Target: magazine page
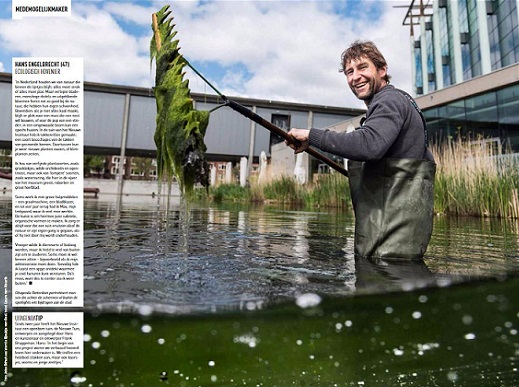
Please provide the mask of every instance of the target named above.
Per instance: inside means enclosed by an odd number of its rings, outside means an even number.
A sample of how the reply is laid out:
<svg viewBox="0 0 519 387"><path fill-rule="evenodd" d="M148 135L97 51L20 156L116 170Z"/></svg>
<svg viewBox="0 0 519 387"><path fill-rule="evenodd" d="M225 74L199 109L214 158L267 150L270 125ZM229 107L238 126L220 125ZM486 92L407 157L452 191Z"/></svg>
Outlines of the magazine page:
<svg viewBox="0 0 519 387"><path fill-rule="evenodd" d="M83 63L81 58L47 58L21 57L12 59L13 77L12 87L13 147L13 167L12 171L13 205L12 305L15 311L12 315L12 367L82 367L83 316L81 312L54 312L53 308L82 307L83 303L83 196L82 168L83 149ZM48 17L49 13L62 12L70 17L70 1L66 4L46 6L39 2L26 3L13 1L13 18L36 17Z"/></svg>
<svg viewBox="0 0 519 387"><path fill-rule="evenodd" d="M11 277L4 276L4 381L8 380L9 368L83 368L83 110L83 58L62 56L56 57L12 57L12 112L12 242ZM12 0L12 20L71 17L71 0L58 1ZM10 304L13 314L6 313Z"/></svg>
<svg viewBox="0 0 519 387"><path fill-rule="evenodd" d="M0 267L3 334L1 387L310 386L519 386L519 39L519 0L481 1L455 0L0 0Z"/></svg>

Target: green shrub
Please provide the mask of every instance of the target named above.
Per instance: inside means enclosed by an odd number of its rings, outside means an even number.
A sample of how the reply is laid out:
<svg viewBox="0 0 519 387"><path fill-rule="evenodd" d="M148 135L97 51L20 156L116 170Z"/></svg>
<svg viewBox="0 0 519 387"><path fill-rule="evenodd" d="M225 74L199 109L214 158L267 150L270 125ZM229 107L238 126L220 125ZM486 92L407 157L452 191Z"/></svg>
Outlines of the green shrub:
<svg viewBox="0 0 519 387"><path fill-rule="evenodd" d="M222 184L216 187L211 187L209 191L209 195L212 200L216 202L229 201L250 201L250 190L237 184Z"/></svg>

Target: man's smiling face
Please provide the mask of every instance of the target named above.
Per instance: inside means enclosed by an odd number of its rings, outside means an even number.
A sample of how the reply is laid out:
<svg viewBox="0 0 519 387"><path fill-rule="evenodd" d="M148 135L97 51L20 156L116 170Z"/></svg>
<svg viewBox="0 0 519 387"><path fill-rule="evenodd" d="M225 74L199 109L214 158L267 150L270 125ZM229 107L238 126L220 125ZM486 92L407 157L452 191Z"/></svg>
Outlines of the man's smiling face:
<svg viewBox="0 0 519 387"><path fill-rule="evenodd" d="M371 60L366 57L361 57L357 59L353 59L347 63L345 69L348 85L356 96L367 103L373 98L374 94L384 87L387 83L383 78L386 76L387 72L386 68L377 69Z"/></svg>

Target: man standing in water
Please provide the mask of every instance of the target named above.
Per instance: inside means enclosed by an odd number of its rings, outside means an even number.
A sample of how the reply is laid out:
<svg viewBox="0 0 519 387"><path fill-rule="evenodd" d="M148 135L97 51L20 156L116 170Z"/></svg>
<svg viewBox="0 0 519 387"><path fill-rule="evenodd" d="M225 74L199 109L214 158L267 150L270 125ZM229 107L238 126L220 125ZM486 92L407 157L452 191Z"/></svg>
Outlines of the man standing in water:
<svg viewBox="0 0 519 387"><path fill-rule="evenodd" d="M427 136L424 117L412 97L391 85L385 58L372 42L355 41L342 55L341 72L345 73L349 87L358 98L364 101L367 107L366 117L361 121L361 127L350 133L315 129L291 129L289 133L298 142L289 144L298 154L311 146L348 159L349 181L355 217L355 256L365 258L410 260L423 258L432 233L435 163L432 155L427 148Z"/></svg>

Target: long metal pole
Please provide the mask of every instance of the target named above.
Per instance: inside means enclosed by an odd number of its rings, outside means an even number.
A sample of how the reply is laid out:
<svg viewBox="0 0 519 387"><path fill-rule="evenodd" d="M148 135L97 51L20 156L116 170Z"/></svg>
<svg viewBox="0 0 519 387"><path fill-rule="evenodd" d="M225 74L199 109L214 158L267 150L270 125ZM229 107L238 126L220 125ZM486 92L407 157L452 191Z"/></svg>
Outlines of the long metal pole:
<svg viewBox="0 0 519 387"><path fill-rule="evenodd" d="M241 114L283 138L289 143L298 142L295 139L282 129L274 125L249 109L238 103L229 99L219 91L199 72L184 58L186 64L222 98L226 105ZM347 177L348 177L348 171L339 164L313 148L309 147L305 151L309 154L322 161L329 166Z"/></svg>
<svg viewBox="0 0 519 387"><path fill-rule="evenodd" d="M247 108L241 105L234 101L227 99L226 103L229 107L257 123L286 140L287 142L292 143L296 141L293 137L286 132L280 128L274 125L257 114L253 112ZM316 158L322 161L329 166L339 172L345 176L348 176L348 171L344 169L341 165L324 155L319 152L313 148L307 148L305 151Z"/></svg>

